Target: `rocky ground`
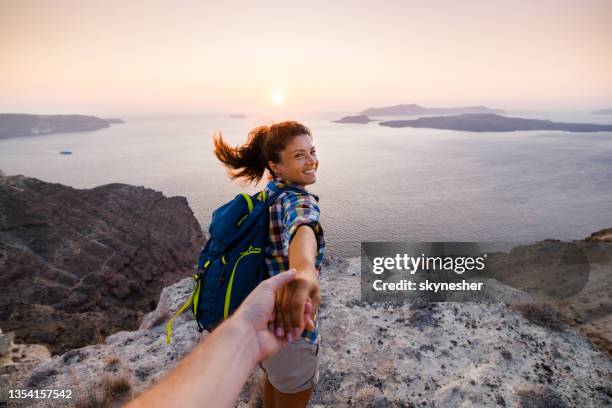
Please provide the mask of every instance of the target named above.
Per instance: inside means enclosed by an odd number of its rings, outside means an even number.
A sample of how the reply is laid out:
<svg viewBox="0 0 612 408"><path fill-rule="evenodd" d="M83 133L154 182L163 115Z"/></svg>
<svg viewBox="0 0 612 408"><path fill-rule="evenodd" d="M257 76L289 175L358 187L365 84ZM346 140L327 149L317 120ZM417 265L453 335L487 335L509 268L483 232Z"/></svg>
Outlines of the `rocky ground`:
<svg viewBox="0 0 612 408"><path fill-rule="evenodd" d="M562 314L564 321L577 328L602 350L612 357L612 229L606 229L593 234L584 242L578 242L577 245L582 249L589 259L589 278L582 290L570 297L557 301L551 301Z"/></svg>
<svg viewBox="0 0 612 408"><path fill-rule="evenodd" d="M0 330L0 406L2 406L2 392L6 391L29 377L35 367L41 363L50 359L51 355L49 351L45 346L39 345L14 344L14 332L4 333Z"/></svg>
<svg viewBox="0 0 612 408"><path fill-rule="evenodd" d="M386 304L367 305L360 301L360 259L354 259L332 262L322 275L323 305L321 312L322 343L321 350L320 382L313 395L312 406L441 407L505 406L510 407L599 407L612 405L611 360L575 329L557 320L554 311L532 301L531 296L492 280L486 281L485 289L501 301L488 304L449 303L400 305ZM173 344L166 346L164 324L170 314L180 306L191 291L192 279L185 279L163 290L156 310L145 316L138 331L122 331L106 338L105 343L72 350L41 363L21 385L32 387L74 387L79 398L89 401L114 381L117 389L123 390L116 398L124 401L160 379L202 339L190 315L186 313L175 322ZM237 405L243 407L259 405L257 370L244 388ZM505 303L512 298L515 304Z"/></svg>
<svg viewBox="0 0 612 408"><path fill-rule="evenodd" d="M541 300L554 306L561 314L560 318L566 323L577 328L588 337L602 350L612 356L612 229L605 229L594 233L585 239L568 242L549 240L515 248L508 254L489 254L488 265L494 265L492 277L510 286L524 290Z"/></svg>
<svg viewBox="0 0 612 408"><path fill-rule="evenodd" d="M14 331L17 343L45 344L55 354L103 340L107 335L120 330L133 330L137 328L144 314L154 309L162 288L192 273L194 263L203 240L201 229L184 197L166 197L161 193L150 189L122 184L110 184L91 189L77 189L22 176L4 176L0 175L0 287L0 327L6 332Z"/></svg>

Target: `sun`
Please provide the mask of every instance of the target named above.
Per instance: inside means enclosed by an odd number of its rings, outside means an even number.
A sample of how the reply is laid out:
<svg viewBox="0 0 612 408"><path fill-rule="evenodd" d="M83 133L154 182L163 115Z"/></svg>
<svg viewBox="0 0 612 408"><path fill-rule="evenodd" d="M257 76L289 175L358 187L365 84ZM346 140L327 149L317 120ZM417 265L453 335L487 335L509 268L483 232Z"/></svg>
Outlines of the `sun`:
<svg viewBox="0 0 612 408"><path fill-rule="evenodd" d="M285 101L285 97L283 92L279 90L274 90L271 94L271 99L274 104L279 105L283 104Z"/></svg>

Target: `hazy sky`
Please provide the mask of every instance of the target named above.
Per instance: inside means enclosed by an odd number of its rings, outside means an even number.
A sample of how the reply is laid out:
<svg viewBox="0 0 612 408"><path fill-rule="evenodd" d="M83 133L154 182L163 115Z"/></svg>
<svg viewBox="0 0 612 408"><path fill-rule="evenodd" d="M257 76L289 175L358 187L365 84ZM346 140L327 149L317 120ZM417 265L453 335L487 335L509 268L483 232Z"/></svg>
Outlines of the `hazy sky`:
<svg viewBox="0 0 612 408"><path fill-rule="evenodd" d="M0 112L120 114L141 113L247 113L356 111L373 106L410 103L433 106L487 105L492 107L542 109L591 109L612 107L612 0L418 1L247 1L241 2L191 1L0 0Z"/></svg>

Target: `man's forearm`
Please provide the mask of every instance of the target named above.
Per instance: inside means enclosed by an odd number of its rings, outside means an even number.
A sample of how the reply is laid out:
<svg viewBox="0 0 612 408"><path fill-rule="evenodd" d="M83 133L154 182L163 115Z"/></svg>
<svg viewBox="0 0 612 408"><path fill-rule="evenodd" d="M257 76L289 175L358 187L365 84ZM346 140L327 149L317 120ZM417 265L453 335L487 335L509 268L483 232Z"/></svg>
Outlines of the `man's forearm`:
<svg viewBox="0 0 612 408"><path fill-rule="evenodd" d="M145 407L195 407L208 406L233 407L243 384L256 364L257 342L254 331L238 319L230 319L218 328L207 338L206 342L200 343L193 352L184 359L175 370L158 384L130 404L128 408Z"/></svg>

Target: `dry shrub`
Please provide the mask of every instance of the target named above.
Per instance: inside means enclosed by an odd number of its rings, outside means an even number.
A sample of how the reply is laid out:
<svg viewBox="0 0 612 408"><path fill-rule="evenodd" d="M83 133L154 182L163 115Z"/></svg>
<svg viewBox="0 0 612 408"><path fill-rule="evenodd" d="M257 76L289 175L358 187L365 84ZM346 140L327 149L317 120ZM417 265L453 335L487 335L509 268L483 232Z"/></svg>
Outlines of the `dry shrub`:
<svg viewBox="0 0 612 408"><path fill-rule="evenodd" d="M122 398L126 396L131 392L132 388L131 381L127 378L123 376L116 378L115 379L105 378L102 382L102 387L104 398L110 401L115 401Z"/></svg>
<svg viewBox="0 0 612 408"><path fill-rule="evenodd" d="M106 370L109 371L116 371L120 365L121 361L117 356L110 356L106 361Z"/></svg>
<svg viewBox="0 0 612 408"><path fill-rule="evenodd" d="M102 332L99 328L95 328L94 339L93 337L94 344L103 344L105 341L106 336L104 336Z"/></svg>
<svg viewBox="0 0 612 408"><path fill-rule="evenodd" d="M117 356L111 356L106 360L107 366L112 366L120 364L120 360L121 361Z"/></svg>
<svg viewBox="0 0 612 408"><path fill-rule="evenodd" d="M119 402L126 402L131 396L132 386L130 380L123 376L116 378L105 377L102 381L99 387L89 390L86 395L83 396L75 401L75 408L109 408L114 406Z"/></svg>
<svg viewBox="0 0 612 408"><path fill-rule="evenodd" d="M584 327L579 327L581 333L585 335L592 343L596 347L607 354L612 357L612 341L596 331L583 328Z"/></svg>
<svg viewBox="0 0 612 408"><path fill-rule="evenodd" d="M525 318L532 323L537 325L555 330L561 330L563 327L563 323L561 322L559 314L553 306L549 304L541 302L525 302L521 303L512 304L510 308L518 312Z"/></svg>

